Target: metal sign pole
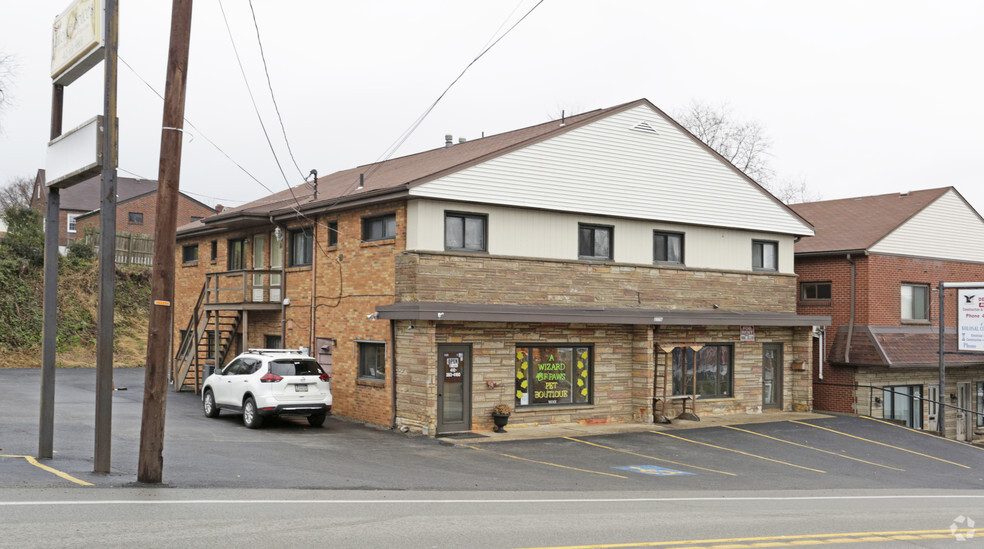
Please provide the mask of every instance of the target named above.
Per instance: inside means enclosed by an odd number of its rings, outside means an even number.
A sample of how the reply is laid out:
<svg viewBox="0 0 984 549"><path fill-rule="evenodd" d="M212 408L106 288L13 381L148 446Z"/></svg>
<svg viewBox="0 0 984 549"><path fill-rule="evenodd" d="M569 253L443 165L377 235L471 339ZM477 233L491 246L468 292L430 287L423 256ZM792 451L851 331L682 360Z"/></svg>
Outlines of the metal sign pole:
<svg viewBox="0 0 984 549"><path fill-rule="evenodd" d="M102 146L103 158L100 198L100 238L98 286L99 290L97 310L98 335L97 345L94 473L109 473L111 465L111 432L112 410L115 281L116 199L117 184L116 157L118 135L117 110L118 0L105 0L106 20L104 62L104 118L105 128Z"/></svg>
<svg viewBox="0 0 984 549"><path fill-rule="evenodd" d="M945 364L944 343L945 321L945 285L943 281L940 281L938 290L939 312L938 318L939 330L939 398L937 414L937 427L941 436L946 437L945 424L945 406L942 404L945 396Z"/></svg>

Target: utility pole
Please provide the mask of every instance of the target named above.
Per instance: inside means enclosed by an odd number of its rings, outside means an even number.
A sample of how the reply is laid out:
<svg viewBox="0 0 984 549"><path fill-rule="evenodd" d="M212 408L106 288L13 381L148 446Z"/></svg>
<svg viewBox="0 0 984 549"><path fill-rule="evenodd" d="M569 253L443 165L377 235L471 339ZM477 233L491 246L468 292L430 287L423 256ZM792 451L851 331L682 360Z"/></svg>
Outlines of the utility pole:
<svg viewBox="0 0 984 549"><path fill-rule="evenodd" d="M106 0L106 40L104 56L104 119L103 148L104 160L101 177L100 198L100 237L97 316L98 334L97 344L94 473L109 473L111 466L111 448L113 368L115 282L116 193L117 189L116 155L118 140L117 110L118 28L118 0Z"/></svg>
<svg viewBox="0 0 984 549"><path fill-rule="evenodd" d="M170 40L163 114L153 267L151 286L151 307L149 320L145 384L138 464L138 482L160 483L162 479L164 434L168 372L169 368L174 288L174 263L181 154L192 10L192 0L173 0Z"/></svg>

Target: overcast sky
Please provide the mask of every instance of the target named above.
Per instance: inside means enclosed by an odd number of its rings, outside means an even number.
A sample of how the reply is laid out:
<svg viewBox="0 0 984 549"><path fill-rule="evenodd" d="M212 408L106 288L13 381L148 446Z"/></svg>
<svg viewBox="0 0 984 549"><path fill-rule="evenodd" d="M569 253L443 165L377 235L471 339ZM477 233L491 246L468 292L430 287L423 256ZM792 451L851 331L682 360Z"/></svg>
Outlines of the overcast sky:
<svg viewBox="0 0 984 549"><path fill-rule="evenodd" d="M953 186L980 212L984 212L984 60L984 1L596 1L546 0L465 74L395 155L401 156L443 146L445 134L474 138L528 126L568 113L598 109L645 97L672 116L693 101L729 105L736 117L760 122L773 142L771 163L781 178L800 179L824 199ZM297 185L312 168L324 174L378 160L483 48L534 6L538 0L458 1L357 1L252 0L275 94L299 171L288 155L266 83L248 1L224 0L223 7L257 104L290 184ZM197 0L194 5L186 117L198 130L186 126L180 188L209 204L237 205L286 187L266 141L239 68L218 0ZM0 53L14 54L17 65L11 104L0 116L0 184L43 168L49 127L51 23L71 0L5 1L0 22ZM120 57L119 81L120 175L157 178L162 102L142 80L163 94L171 3L164 0L121 1ZM65 131L101 112L102 64L66 89ZM256 183L237 163L267 186Z"/></svg>

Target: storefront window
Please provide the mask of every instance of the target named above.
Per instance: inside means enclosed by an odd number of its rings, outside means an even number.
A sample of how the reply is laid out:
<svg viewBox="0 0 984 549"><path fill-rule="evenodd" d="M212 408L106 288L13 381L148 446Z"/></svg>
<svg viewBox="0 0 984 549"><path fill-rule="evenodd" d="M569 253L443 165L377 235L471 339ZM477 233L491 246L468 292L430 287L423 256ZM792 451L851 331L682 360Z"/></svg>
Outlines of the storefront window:
<svg viewBox="0 0 984 549"><path fill-rule="evenodd" d="M588 346L516 346L516 406L544 406L591 403L592 359L592 348Z"/></svg>
<svg viewBox="0 0 984 549"><path fill-rule="evenodd" d="M672 353L673 379L673 395L684 395L693 393L695 389L697 394L704 398L728 398L733 396L732 383L732 350L730 345L705 345L698 351L688 348L675 348ZM695 368L697 373L696 388L694 383L694 376Z"/></svg>

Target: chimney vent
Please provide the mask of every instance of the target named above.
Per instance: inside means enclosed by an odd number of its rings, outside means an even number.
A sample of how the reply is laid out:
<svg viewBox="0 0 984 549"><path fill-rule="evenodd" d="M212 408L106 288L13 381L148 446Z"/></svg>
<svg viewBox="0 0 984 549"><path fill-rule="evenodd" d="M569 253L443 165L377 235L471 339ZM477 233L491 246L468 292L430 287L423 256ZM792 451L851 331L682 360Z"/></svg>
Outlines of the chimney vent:
<svg viewBox="0 0 984 549"><path fill-rule="evenodd" d="M464 143L468 140L464 137L459 137L459 145L460 143Z"/></svg>
<svg viewBox="0 0 984 549"><path fill-rule="evenodd" d="M445 137L445 147L451 147L453 144L453 138L452 134L446 134Z"/></svg>

